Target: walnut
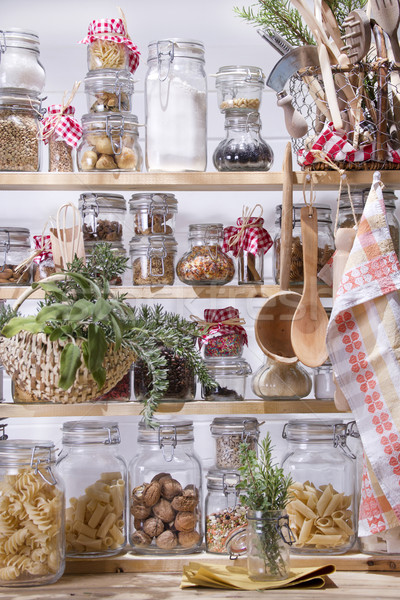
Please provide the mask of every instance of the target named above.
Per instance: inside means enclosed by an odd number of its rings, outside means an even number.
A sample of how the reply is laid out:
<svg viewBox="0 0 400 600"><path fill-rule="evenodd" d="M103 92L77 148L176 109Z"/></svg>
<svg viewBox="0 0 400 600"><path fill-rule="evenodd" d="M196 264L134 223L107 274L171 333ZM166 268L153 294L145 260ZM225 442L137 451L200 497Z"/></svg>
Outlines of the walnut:
<svg viewBox="0 0 400 600"><path fill-rule="evenodd" d="M150 507L147 507L139 503L134 501L131 506L131 513L134 517L136 519L144 520L148 518L150 515L151 511Z"/></svg>
<svg viewBox="0 0 400 600"><path fill-rule="evenodd" d="M80 163L80 168L84 171L94 170L98 157L96 153L96 152L89 150L84 152L81 158Z"/></svg>
<svg viewBox="0 0 400 600"><path fill-rule="evenodd" d="M198 500L199 496L199 491L197 487L192 484L189 484L184 488L183 493L184 496L196 497Z"/></svg>
<svg viewBox="0 0 400 600"><path fill-rule="evenodd" d="M172 531L165 531L159 535L156 539L156 543L159 548L167 550L170 550L176 547L178 542L177 537Z"/></svg>
<svg viewBox="0 0 400 600"><path fill-rule="evenodd" d="M175 522L175 526L178 531L184 531L186 532L194 530L197 523L196 515L192 512L188 512L180 512L176 515Z"/></svg>
<svg viewBox="0 0 400 600"><path fill-rule="evenodd" d="M171 475L168 473L162 472L157 474L152 478L151 482L152 481L158 481L158 482L163 478L167 478L172 479Z"/></svg>
<svg viewBox="0 0 400 600"><path fill-rule="evenodd" d="M151 507L155 505L159 501L161 494L161 485L157 482L153 482L145 486L142 496L142 501L145 506Z"/></svg>
<svg viewBox="0 0 400 600"><path fill-rule="evenodd" d="M143 519L134 518L134 523L133 521L134 528L135 530L139 530L143 529L143 523L144 523Z"/></svg>
<svg viewBox="0 0 400 600"><path fill-rule="evenodd" d="M201 536L200 535L197 531L190 531L188 532L184 531L180 531L178 535L178 541L181 546L187 548L193 547L197 545L198 545Z"/></svg>
<svg viewBox="0 0 400 600"><path fill-rule="evenodd" d="M182 511L193 512L198 504L198 500L196 497L188 496L177 496L172 500L171 504L174 510L178 512Z"/></svg>
<svg viewBox="0 0 400 600"><path fill-rule="evenodd" d="M164 530L164 524L160 518L156 517L150 517L144 522L143 526L143 530L148 536L152 537L156 537L160 535Z"/></svg>
<svg viewBox="0 0 400 600"><path fill-rule="evenodd" d="M141 504L143 504L143 494L148 484L147 483L143 483L143 484L132 489L132 501Z"/></svg>
<svg viewBox="0 0 400 600"><path fill-rule="evenodd" d="M105 154L101 154L96 163L96 169L102 170L106 170L117 169L117 165L114 160L112 156Z"/></svg>
<svg viewBox="0 0 400 600"><path fill-rule="evenodd" d="M152 509L154 516L159 517L164 523L168 523L174 519L175 513L169 501L163 498L162 497L159 501Z"/></svg>
<svg viewBox="0 0 400 600"><path fill-rule="evenodd" d="M131 537L131 541L132 545L137 546L149 546L151 543L151 538L143 531L135 531Z"/></svg>
<svg viewBox="0 0 400 600"><path fill-rule="evenodd" d="M127 147L123 147L121 153L115 156L116 161L119 169L134 170L136 166L137 160L136 153L132 149Z"/></svg>
<svg viewBox="0 0 400 600"><path fill-rule="evenodd" d="M176 496L182 494L182 487L180 483L176 480L171 478L162 478L159 483L161 484L161 493L162 497L168 500L172 500Z"/></svg>

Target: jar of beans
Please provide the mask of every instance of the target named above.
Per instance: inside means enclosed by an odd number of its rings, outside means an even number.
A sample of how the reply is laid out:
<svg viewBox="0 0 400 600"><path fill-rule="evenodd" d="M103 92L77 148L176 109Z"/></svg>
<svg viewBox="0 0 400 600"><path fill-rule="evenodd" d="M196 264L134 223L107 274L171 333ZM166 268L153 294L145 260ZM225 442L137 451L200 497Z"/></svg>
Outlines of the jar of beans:
<svg viewBox="0 0 400 600"><path fill-rule="evenodd" d="M30 239L30 233L29 229L13 227L0 227L0 285L26 285L32 283L32 263L28 266L16 269L30 256L31 252Z"/></svg>
<svg viewBox="0 0 400 600"><path fill-rule="evenodd" d="M224 401L241 401L245 399L246 384L248 375L250 375L252 371L250 366L245 359L238 358L213 358L205 359L204 362L210 374L216 382L216 386L212 387L202 386L202 396L205 400Z"/></svg>
<svg viewBox="0 0 400 600"><path fill-rule="evenodd" d="M177 245L175 238L171 235L161 236L135 236L130 242L130 251L132 263L132 269L133 285L173 285L175 277L174 263Z"/></svg>
<svg viewBox="0 0 400 600"><path fill-rule="evenodd" d="M122 195L93 193L81 193L79 200L79 209L82 216L83 226L82 224L84 242L95 242L99 241L114 242L122 242L126 216L126 201Z"/></svg>
<svg viewBox="0 0 400 600"><path fill-rule="evenodd" d="M223 470L237 470L240 466L239 452L240 450L240 444L244 443L248 444L249 450L253 450L257 451L259 432L259 426L261 425L255 417L215 417L210 426L211 433L216 443L216 458L215 463L217 468Z"/></svg>
<svg viewBox="0 0 400 600"><path fill-rule="evenodd" d="M189 251L182 256L177 265L177 275L182 282L189 285L223 285L228 283L233 279L235 270L233 260L225 253L221 250L221 244L223 237L223 225L218 223L212 223L208 224L193 224L189 226L189 240L191 247Z"/></svg>
<svg viewBox="0 0 400 600"><path fill-rule="evenodd" d="M133 216L133 226L134 234L138 236L143 235L170 235L174 234L175 222L175 218L177 211L177 200L173 194L157 193L138 193L132 195L129 203L130 211Z"/></svg>
<svg viewBox="0 0 400 600"><path fill-rule="evenodd" d="M238 527L246 526L247 522L246 514L247 510L245 506L240 504L239 492L236 487L240 480L240 474L236 471L223 471L219 469L213 468L208 471L206 476L207 482L207 495L205 501L205 526L206 548L207 552L219 554L228 554L225 543L228 536L232 531Z"/></svg>
<svg viewBox="0 0 400 600"><path fill-rule="evenodd" d="M334 253L335 248L331 214L331 209L328 205L322 204L312 204L317 211L318 219L318 261L317 268L319 272ZM292 236L291 259L289 280L290 284L299 285L303 285L303 252L301 236L301 228L300 211L304 204L293 204ZM277 230L274 240L274 259L273 263L275 282L280 284L280 246L282 210L282 205L276 206L276 216L275 225Z"/></svg>

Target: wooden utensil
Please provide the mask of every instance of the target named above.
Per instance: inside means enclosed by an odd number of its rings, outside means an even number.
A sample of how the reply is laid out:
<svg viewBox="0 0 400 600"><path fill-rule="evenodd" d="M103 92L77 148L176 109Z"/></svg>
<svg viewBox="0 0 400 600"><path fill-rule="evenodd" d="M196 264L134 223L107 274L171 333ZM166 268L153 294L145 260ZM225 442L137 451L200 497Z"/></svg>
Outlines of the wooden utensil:
<svg viewBox="0 0 400 600"><path fill-rule="evenodd" d="M377 119L376 123L377 127L376 146L377 161L384 162L386 158L386 148L388 136L388 124L386 119L388 106L388 87L387 83L388 67L383 61L377 71ZM377 54L377 58L387 60L387 54L384 36L382 28L378 25L374 25L373 30Z"/></svg>
<svg viewBox="0 0 400 600"><path fill-rule="evenodd" d="M400 6L398 0L371 0L374 19L377 23L387 34L390 40L395 62L400 64L400 50L399 41L397 35L397 31L400 21Z"/></svg>
<svg viewBox="0 0 400 600"><path fill-rule="evenodd" d="M269 298L261 309L255 321L255 332L256 340L261 350L269 357L284 363L294 363L298 360L291 343L291 321L301 297L299 293L288 291L291 260L292 232L293 222L293 207L292 198L293 192L292 169L292 154L290 141L286 146L283 167L283 186L281 232L280 249L280 291Z"/></svg>
<svg viewBox="0 0 400 600"><path fill-rule="evenodd" d="M346 53L350 62L354 64L362 60L368 52L371 42L371 25L370 20L362 9L357 9L350 12L348 16L344 19L343 23L345 30L343 37L345 44L341 49L342 51Z"/></svg>
<svg viewBox="0 0 400 600"><path fill-rule="evenodd" d="M293 318L291 329L291 340L294 352L300 361L307 366L314 368L324 363L328 357L325 339L327 330L328 318L325 310L319 298L317 286L318 229L317 210L311 206L304 206L301 210L301 230L303 250L304 284L302 296Z"/></svg>

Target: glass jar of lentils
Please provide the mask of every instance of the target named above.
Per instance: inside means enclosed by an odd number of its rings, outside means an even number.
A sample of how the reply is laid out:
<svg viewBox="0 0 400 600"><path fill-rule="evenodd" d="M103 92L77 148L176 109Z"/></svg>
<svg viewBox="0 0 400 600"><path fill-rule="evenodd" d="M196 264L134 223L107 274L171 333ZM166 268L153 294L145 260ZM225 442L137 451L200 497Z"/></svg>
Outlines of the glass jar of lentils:
<svg viewBox="0 0 400 600"><path fill-rule="evenodd" d="M23 171L34 172L40 170L40 157L39 126L41 103L40 99L34 94L28 94L0 91L0 171Z"/></svg>
<svg viewBox="0 0 400 600"><path fill-rule="evenodd" d="M255 417L216 417L210 425L210 430L216 444L216 458L215 463L217 468L223 470L237 470L240 466L239 452L241 443L246 443L250 450L254 450L257 452L259 433L259 426L261 425Z"/></svg>

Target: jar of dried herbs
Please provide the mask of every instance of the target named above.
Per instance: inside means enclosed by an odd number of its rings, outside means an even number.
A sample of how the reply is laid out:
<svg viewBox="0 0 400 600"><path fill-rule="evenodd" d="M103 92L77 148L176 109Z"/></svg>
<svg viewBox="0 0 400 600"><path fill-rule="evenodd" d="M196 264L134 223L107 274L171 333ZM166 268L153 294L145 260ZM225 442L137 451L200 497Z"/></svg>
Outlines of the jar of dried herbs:
<svg viewBox="0 0 400 600"><path fill-rule="evenodd" d="M174 264L177 245L175 238L171 235L160 236L135 236L130 242L130 251L132 263L132 271L133 285L173 285L175 277L175 271Z"/></svg>
<svg viewBox="0 0 400 600"><path fill-rule="evenodd" d="M318 257L317 270L320 271L334 253L335 248L331 213L331 209L328 205L322 204L312 204L317 211L318 219ZM301 203L293 205L292 235L291 260L289 282L293 285L303 285L303 251L301 235L301 230L300 211L304 204ZM274 239L274 258L273 262L274 276L276 283L280 284L280 245L282 210L282 205L276 206L276 214L275 225L277 229ZM320 284L323 281L318 280Z"/></svg>

